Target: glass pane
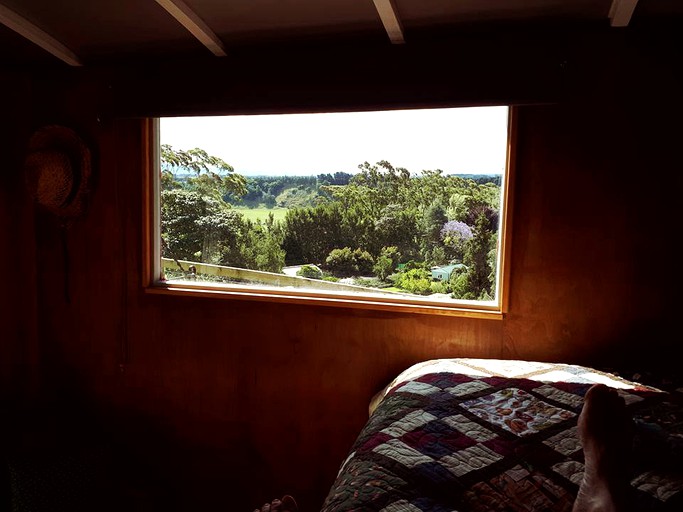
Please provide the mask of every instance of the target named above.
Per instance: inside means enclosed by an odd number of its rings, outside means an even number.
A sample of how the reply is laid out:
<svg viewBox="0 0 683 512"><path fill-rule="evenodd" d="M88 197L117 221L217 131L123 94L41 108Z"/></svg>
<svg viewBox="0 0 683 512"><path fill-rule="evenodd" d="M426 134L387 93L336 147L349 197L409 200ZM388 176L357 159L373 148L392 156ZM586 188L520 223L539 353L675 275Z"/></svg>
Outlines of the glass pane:
<svg viewBox="0 0 683 512"><path fill-rule="evenodd" d="M255 292L275 287L334 294L382 297L420 301L495 303L497 296L503 187L505 183L508 136L508 107L495 107L399 110L364 112L168 118L160 119L160 201L162 270L167 281L253 286Z"/></svg>

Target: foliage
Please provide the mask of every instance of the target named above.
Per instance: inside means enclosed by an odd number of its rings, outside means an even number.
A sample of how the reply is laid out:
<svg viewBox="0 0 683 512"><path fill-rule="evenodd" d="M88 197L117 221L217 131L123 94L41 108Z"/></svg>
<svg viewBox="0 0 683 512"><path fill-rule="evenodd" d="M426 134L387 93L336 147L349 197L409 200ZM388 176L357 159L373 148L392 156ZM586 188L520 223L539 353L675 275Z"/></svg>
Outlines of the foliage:
<svg viewBox="0 0 683 512"><path fill-rule="evenodd" d="M246 178L246 192L241 196L230 194L225 197L226 201L237 206L245 206L253 208L263 206L271 208L277 206L285 208L304 207L314 207L322 198L330 196L324 191L324 187L332 185L346 185L353 175L346 173L338 172L333 174L321 174L317 176L255 176Z"/></svg>
<svg viewBox="0 0 683 512"><path fill-rule="evenodd" d="M398 251L407 257L417 257L419 253L419 242L418 215L416 210L412 209L406 209L401 204L391 203L381 209L379 216L374 222L375 242L375 246L383 247L388 246L395 246Z"/></svg>
<svg viewBox="0 0 683 512"><path fill-rule="evenodd" d="M427 269L416 268L399 273L394 281L394 285L411 293L422 294L427 294L431 289L431 274Z"/></svg>
<svg viewBox="0 0 683 512"><path fill-rule="evenodd" d="M280 273L285 263L285 254L281 247L281 234L278 226L275 225L271 217L266 223L246 221L239 240L239 263L232 265L251 269L269 272Z"/></svg>
<svg viewBox="0 0 683 512"><path fill-rule="evenodd" d="M447 259L452 260L462 261L467 243L473 236L472 229L466 223L459 221L447 221L442 228L440 234L446 254Z"/></svg>
<svg viewBox="0 0 683 512"><path fill-rule="evenodd" d="M442 282L436 281L434 281L430 283L430 289L432 293L436 293L443 294L449 293L449 288L447 284Z"/></svg>
<svg viewBox="0 0 683 512"><path fill-rule="evenodd" d="M410 270L414 269L418 269L429 270L429 266L424 262L420 262L412 260L407 261L403 269L404 272Z"/></svg>
<svg viewBox="0 0 683 512"><path fill-rule="evenodd" d="M371 278L357 277L353 280L355 285L360 286L371 288L376 288L381 289L386 288L390 286L389 284L376 278Z"/></svg>
<svg viewBox="0 0 683 512"><path fill-rule="evenodd" d="M465 263L469 268L467 284L469 291L473 294L476 299L484 295L489 296L491 292L492 281L490 276L492 270L490 265L488 256L492 246L493 239L489 220L483 212L476 222L474 235L470 242L470 249L467 253Z"/></svg>
<svg viewBox="0 0 683 512"><path fill-rule="evenodd" d="M450 286L452 292L451 297L455 299L469 300L473 300L476 298L473 293L469 290L468 285L468 273L467 272L460 274L453 274L449 282Z"/></svg>
<svg viewBox="0 0 683 512"><path fill-rule="evenodd" d="M227 250L234 248L240 229L241 217L218 200L198 193L179 189L161 191L162 255L176 259L196 260L198 255L202 262L213 263L223 259L221 255Z"/></svg>
<svg viewBox="0 0 683 512"><path fill-rule="evenodd" d="M174 149L171 145L163 144L161 150L162 186L176 188L176 174L182 170L189 172L194 175L186 180L184 187L185 189L199 192L200 194L222 199L223 195L230 194L240 196L246 193L246 179L241 175L234 173L234 168L218 157L210 155L204 150L197 148L188 150Z"/></svg>
<svg viewBox="0 0 683 512"><path fill-rule="evenodd" d="M323 274L321 270L315 266L311 265L303 265L296 273L297 276L299 276L311 279L323 279Z"/></svg>
<svg viewBox="0 0 683 512"><path fill-rule="evenodd" d="M389 275L393 273L395 269L395 264L393 260L390 256L383 252L375 261L373 268L375 274L381 281L386 281Z"/></svg>
<svg viewBox="0 0 683 512"><path fill-rule="evenodd" d="M372 286L382 287L391 279L398 288L414 293L451 293L458 298L480 300L495 295L495 270L500 200L500 177L464 177L446 175L440 170L423 170L418 176L384 161L360 164L358 174L339 173L310 176L264 176L244 178L223 161L199 149L183 151L164 145L162 149L161 205L163 252L165 256L280 273L284 265L304 265L301 275L330 280L340 276L375 275ZM468 269L454 272L447 283L432 282L430 266L464 262ZM271 206L285 204L288 209L283 217L275 218ZM335 276L326 276L311 271L313 263Z"/></svg>
<svg viewBox="0 0 683 512"><path fill-rule="evenodd" d="M293 209L288 211L283 226L284 237L282 246L286 253L286 261L287 265L303 264L312 262L317 263L324 262L326 258L333 249L346 246L352 237L350 227L347 222L340 222L344 214L338 204L324 204L314 208Z"/></svg>
<svg viewBox="0 0 683 512"><path fill-rule="evenodd" d="M440 231L440 235L443 241L449 237L454 238L460 240L467 240L472 238L473 234L471 229L468 225L463 222L457 221L447 221L443 226Z"/></svg>
<svg viewBox="0 0 683 512"><path fill-rule="evenodd" d="M187 151L175 150L170 145L162 145L162 169L161 216L162 254L173 258L241 267L279 273L284 265L284 254L281 230L275 223L271 214L264 224L244 219L222 199L227 194L238 195L244 192L245 178L233 173L233 168L219 158L209 155L199 148ZM182 169L192 171L195 175L182 181L175 180L173 173Z"/></svg>
<svg viewBox="0 0 683 512"><path fill-rule="evenodd" d="M329 254L325 261L325 265L326 269L338 276L348 276L371 273L373 265L373 257L367 252L360 249L353 250L348 247L340 249L333 249Z"/></svg>
<svg viewBox="0 0 683 512"><path fill-rule="evenodd" d="M445 209L440 200L434 199L426 209L424 214L422 226L423 234L423 246L426 251L440 244L441 238L440 234L443 226L448 220Z"/></svg>

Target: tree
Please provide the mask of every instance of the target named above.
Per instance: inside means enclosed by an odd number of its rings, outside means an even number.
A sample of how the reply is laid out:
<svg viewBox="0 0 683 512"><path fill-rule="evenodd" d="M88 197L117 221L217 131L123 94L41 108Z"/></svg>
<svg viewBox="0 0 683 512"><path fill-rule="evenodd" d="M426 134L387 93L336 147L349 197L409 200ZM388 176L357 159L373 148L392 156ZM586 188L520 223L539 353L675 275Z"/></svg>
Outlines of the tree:
<svg viewBox="0 0 683 512"><path fill-rule="evenodd" d="M468 289L474 296L477 300L487 300L482 297L489 297L491 293L491 289L492 283L491 279L492 269L489 263L489 256L492 246L492 233L490 229L490 222L486 215L482 213L476 221L473 238L470 241L470 245L465 258L465 263L468 267L467 280Z"/></svg>
<svg viewBox="0 0 683 512"><path fill-rule="evenodd" d="M161 221L162 255L173 258L212 263L224 260L224 255L235 248L241 225L241 215L231 209L222 201L198 193L180 189L161 191Z"/></svg>
<svg viewBox="0 0 683 512"><path fill-rule="evenodd" d="M366 251L360 249L352 250L348 247L340 249L333 249L329 254L325 261L325 267L332 273L342 276L351 276L361 274L367 274L372 272L374 262L372 256Z"/></svg>
<svg viewBox="0 0 683 512"><path fill-rule="evenodd" d="M379 247L395 246L399 252L408 258L416 257L419 251L419 247L418 243L419 235L417 212L413 209L409 209L400 204L392 203L386 206L381 210L380 215L374 222L375 240L375 245Z"/></svg>
<svg viewBox="0 0 683 512"><path fill-rule="evenodd" d="M447 257L450 259L456 259L462 262L467 243L473 236L472 230L468 225L463 222L457 221L449 221L443 225L440 234L441 238L447 251Z"/></svg>
<svg viewBox="0 0 683 512"><path fill-rule="evenodd" d="M378 257L376 258L373 270L379 279L384 281L387 280L388 276L394 273L398 265L401 256L396 246L390 246L388 247L383 247Z"/></svg>
<svg viewBox="0 0 683 512"><path fill-rule="evenodd" d="M446 216L445 209L440 200L436 199L427 207L424 213L422 225L423 238L422 239L422 252L425 260L429 260L432 250L441 244L441 229L448 220Z"/></svg>
<svg viewBox="0 0 683 512"><path fill-rule="evenodd" d="M333 249L350 245L353 239L354 226L349 226L349 218L352 218L353 213L343 211L339 203L327 203L311 208L295 208L287 212L284 222L282 247L286 252L286 260L288 265L312 263L322 263Z"/></svg>
<svg viewBox="0 0 683 512"><path fill-rule="evenodd" d="M239 239L243 231L242 219L240 214L232 210L224 200L226 194L240 195L246 192L246 181L244 177L234 173L234 169L220 158L209 155L204 150L197 148L190 150L176 150L164 143L161 147L162 186L161 199L161 221L162 253L175 259L184 259L212 263L234 262L239 259ZM181 169L190 172L195 176L182 180L176 179L176 175Z"/></svg>
<svg viewBox="0 0 683 512"><path fill-rule="evenodd" d="M387 277L393 273L395 268L392 260L389 256L381 255L376 259L373 269L376 276L382 281L386 281Z"/></svg>
<svg viewBox="0 0 683 512"><path fill-rule="evenodd" d="M218 157L210 155L204 150L197 148L186 150L175 149L170 145L164 143L161 147L161 165L162 173L171 173L174 182L178 171L185 170L195 175L187 179L186 188L218 199L230 194L241 196L246 193L246 179L241 175L234 173L234 168Z"/></svg>
<svg viewBox="0 0 683 512"><path fill-rule="evenodd" d="M250 269L276 273L280 273L285 263L285 253L281 246L281 236L277 230L273 228L273 222L264 224L260 222L245 221L239 240L239 254L236 261L232 262L226 260L222 263Z"/></svg>

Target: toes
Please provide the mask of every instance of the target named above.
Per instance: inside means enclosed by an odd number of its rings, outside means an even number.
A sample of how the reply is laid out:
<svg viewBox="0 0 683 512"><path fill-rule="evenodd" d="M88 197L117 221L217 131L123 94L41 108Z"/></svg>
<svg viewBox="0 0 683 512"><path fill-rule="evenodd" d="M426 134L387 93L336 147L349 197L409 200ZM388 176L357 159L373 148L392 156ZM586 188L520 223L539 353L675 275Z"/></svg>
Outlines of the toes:
<svg viewBox="0 0 683 512"><path fill-rule="evenodd" d="M293 497L289 495L285 495L282 499L282 508L283 512L298 512L298 506L296 502Z"/></svg>
<svg viewBox="0 0 683 512"><path fill-rule="evenodd" d="M298 508L296 507L296 503L291 496L285 496L282 500L278 499L274 499L271 503L266 503L259 509L255 509L254 512L297 512Z"/></svg>

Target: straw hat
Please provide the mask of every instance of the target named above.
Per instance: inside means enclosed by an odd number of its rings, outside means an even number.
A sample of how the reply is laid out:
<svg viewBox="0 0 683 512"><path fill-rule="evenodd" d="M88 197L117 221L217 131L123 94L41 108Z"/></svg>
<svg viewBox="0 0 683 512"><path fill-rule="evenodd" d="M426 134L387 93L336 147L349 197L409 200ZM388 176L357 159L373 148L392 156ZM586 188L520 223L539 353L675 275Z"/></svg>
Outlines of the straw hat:
<svg viewBox="0 0 683 512"><path fill-rule="evenodd" d="M24 166L29 189L36 201L41 207L55 215L64 218L75 218L83 213L91 179L91 154L84 142L72 129L63 126L51 125L38 129L29 140Z"/></svg>

